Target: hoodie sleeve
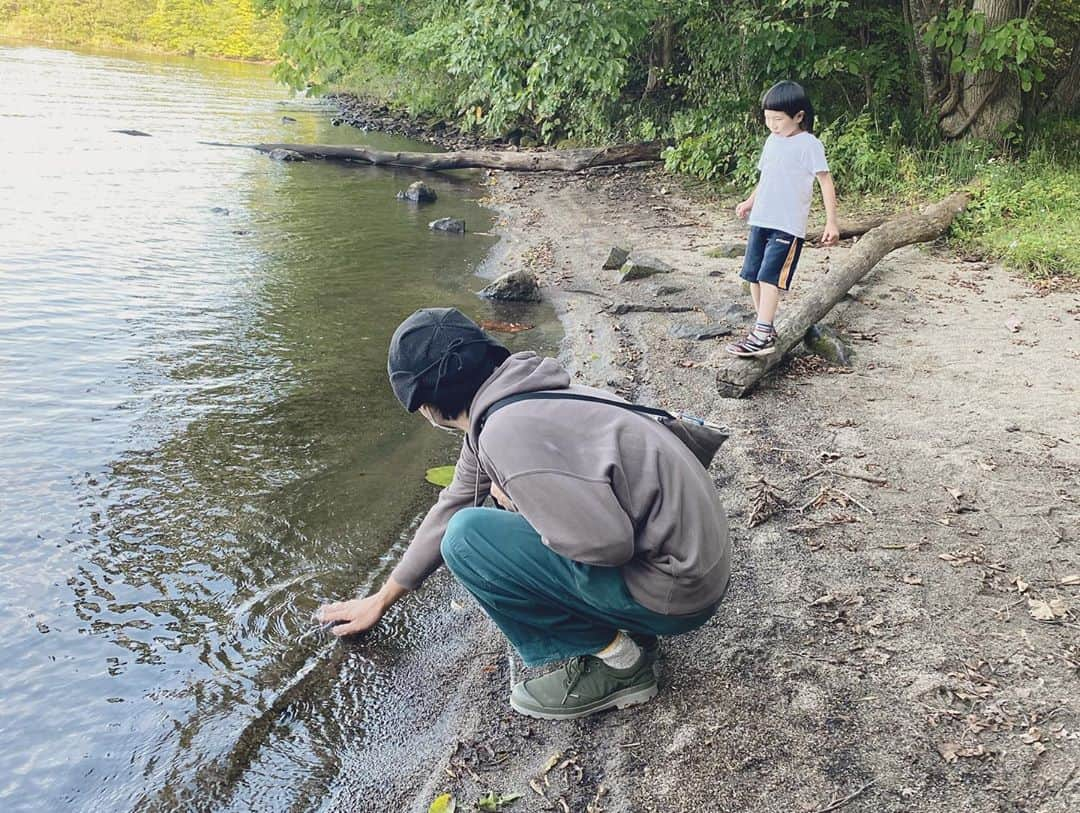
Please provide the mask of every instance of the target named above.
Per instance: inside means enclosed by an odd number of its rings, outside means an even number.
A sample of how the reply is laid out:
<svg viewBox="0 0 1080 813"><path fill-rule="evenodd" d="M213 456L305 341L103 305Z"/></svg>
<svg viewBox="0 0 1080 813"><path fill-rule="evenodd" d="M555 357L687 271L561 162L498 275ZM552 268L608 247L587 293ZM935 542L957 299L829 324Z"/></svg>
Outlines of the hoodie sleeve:
<svg viewBox="0 0 1080 813"><path fill-rule="evenodd" d="M451 517L460 509L481 504L489 494L491 481L478 465L476 457L467 442L463 442L452 481L439 495L437 502L430 508L397 566L390 575L400 585L410 590L416 590L427 577L443 564L440 545Z"/></svg>
<svg viewBox="0 0 1080 813"><path fill-rule="evenodd" d="M522 516L535 528L547 546L566 558L585 564L605 566L622 566L634 556L634 527L629 517L617 499L609 482L553 470L536 470L515 475L506 481L505 490Z"/></svg>

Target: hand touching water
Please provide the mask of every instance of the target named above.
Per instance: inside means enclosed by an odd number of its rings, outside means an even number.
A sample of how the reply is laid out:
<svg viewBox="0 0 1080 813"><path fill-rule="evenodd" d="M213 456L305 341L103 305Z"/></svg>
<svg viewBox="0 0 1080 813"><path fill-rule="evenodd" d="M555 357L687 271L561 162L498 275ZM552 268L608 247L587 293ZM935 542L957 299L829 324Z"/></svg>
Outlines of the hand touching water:
<svg viewBox="0 0 1080 813"><path fill-rule="evenodd" d="M378 592L362 598L324 605L316 613L316 619L322 623L335 623L330 632L339 637L364 632L374 626L394 603L408 591L390 577Z"/></svg>

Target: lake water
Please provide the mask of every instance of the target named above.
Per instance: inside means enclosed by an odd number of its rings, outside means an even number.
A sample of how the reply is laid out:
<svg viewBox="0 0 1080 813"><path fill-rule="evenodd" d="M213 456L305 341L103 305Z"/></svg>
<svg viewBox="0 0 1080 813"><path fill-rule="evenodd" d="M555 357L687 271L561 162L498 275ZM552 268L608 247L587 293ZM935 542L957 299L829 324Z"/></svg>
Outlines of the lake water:
<svg viewBox="0 0 1080 813"><path fill-rule="evenodd" d="M0 470L0 808L12 810L318 809L335 783L341 742L378 738L364 723L373 702L394 698L369 649L342 647L314 628L310 614L324 600L347 597L384 578L418 513L436 494L422 479L425 467L452 461L452 441L399 408L386 382L385 350L393 326L418 306L455 304L476 318L517 318L475 298L477 267L496 239L430 233L425 224L438 216L464 217L472 231L487 231L494 215L477 204L481 175L427 175L440 200L420 209L393 199L418 174L324 163L275 163L256 151L202 146L197 142L303 141L423 149L420 145L331 126L330 110L276 86L263 66L70 52L0 44ZM416 606L388 617L381 640L386 659L425 636L424 615ZM530 312L541 328L507 340L510 345L552 347L556 331L549 314ZM152 134L139 138L111 131L131 128Z"/></svg>

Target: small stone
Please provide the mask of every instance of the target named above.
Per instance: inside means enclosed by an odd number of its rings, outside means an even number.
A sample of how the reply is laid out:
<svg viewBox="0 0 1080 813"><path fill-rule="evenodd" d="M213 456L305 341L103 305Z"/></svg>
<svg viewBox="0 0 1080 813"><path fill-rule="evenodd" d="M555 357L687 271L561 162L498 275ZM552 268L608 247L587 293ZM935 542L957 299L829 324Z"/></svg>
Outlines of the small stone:
<svg viewBox="0 0 1080 813"><path fill-rule="evenodd" d="M674 295L682 292L686 290L685 286L671 285L659 285L654 291L654 295L658 297L662 297Z"/></svg>
<svg viewBox="0 0 1080 813"><path fill-rule="evenodd" d="M811 352L838 366L850 367L852 363L852 351L835 330L827 326L815 325L810 328L804 338L804 343Z"/></svg>
<svg viewBox="0 0 1080 813"><path fill-rule="evenodd" d="M282 123L294 123L298 120L290 116L284 115L281 119Z"/></svg>
<svg viewBox="0 0 1080 813"><path fill-rule="evenodd" d="M613 246L610 250L609 254L602 267L605 270L615 270L621 268L628 258L630 254L630 250L617 246Z"/></svg>
<svg viewBox="0 0 1080 813"><path fill-rule="evenodd" d="M215 206L210 209L211 213L215 214L224 215L230 215L230 211L227 207Z"/></svg>
<svg viewBox="0 0 1080 813"><path fill-rule="evenodd" d="M619 282L625 282L644 278L661 273L671 273L674 269L669 265L655 258L645 255L631 254L620 270L621 276Z"/></svg>
<svg viewBox="0 0 1080 813"><path fill-rule="evenodd" d="M745 254L745 243L729 242L720 245L705 251L706 256L714 258L720 258L735 259L741 257Z"/></svg>
<svg viewBox="0 0 1080 813"><path fill-rule="evenodd" d="M535 275L530 271L522 269L504 274L479 292L480 296L491 299L507 301L536 302L541 300L539 288Z"/></svg>
<svg viewBox="0 0 1080 813"><path fill-rule="evenodd" d="M282 148L277 148L269 152L269 159L277 161L304 161L305 157L298 152Z"/></svg>
<svg viewBox="0 0 1080 813"><path fill-rule="evenodd" d="M464 234L466 225L464 220L446 217L448 218L442 218L432 221L428 224L430 230Z"/></svg>
<svg viewBox="0 0 1080 813"><path fill-rule="evenodd" d="M427 203L434 202L437 198L435 191L422 181L413 182L405 191L397 193L397 198L417 203Z"/></svg>

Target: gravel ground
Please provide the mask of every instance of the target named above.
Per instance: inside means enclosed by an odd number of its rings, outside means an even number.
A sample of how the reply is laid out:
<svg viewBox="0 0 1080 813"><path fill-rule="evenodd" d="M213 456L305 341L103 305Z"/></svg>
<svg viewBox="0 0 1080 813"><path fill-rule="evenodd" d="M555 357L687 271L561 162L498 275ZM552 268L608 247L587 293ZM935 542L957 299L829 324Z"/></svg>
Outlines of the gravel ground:
<svg viewBox="0 0 1080 813"><path fill-rule="evenodd" d="M486 792L521 793L510 811L915 811L1072 811L1080 809L1080 488L1080 294L1039 292L997 265L956 260L938 247L908 247L890 255L832 311L828 321L854 348L853 365L837 368L813 355L789 360L745 400L719 397L713 374L727 340L676 339L673 333L726 320L737 334L746 328L737 305L749 300L736 277L741 260L709 257L707 249L743 240L745 229L725 202L705 202L656 170L632 168L583 174L491 175L488 184L503 240L488 265L491 273L531 267L566 328L562 359L581 381L726 423L733 434L712 468L733 523L733 583L721 610L705 628L663 643L661 694L649 704L576 722L548 723L517 717L506 704L514 664L501 637L458 586L444 576L409 600L432 615L429 644L388 666L388 679L406 684L401 707L381 710L385 746L342 757L344 769L331 810L425 810L438 793L451 792L464 811ZM625 284L600 266L615 243L650 253L674 266L673 273ZM787 308L849 249L806 248ZM692 311L615 313L619 304L690 307Z"/></svg>

